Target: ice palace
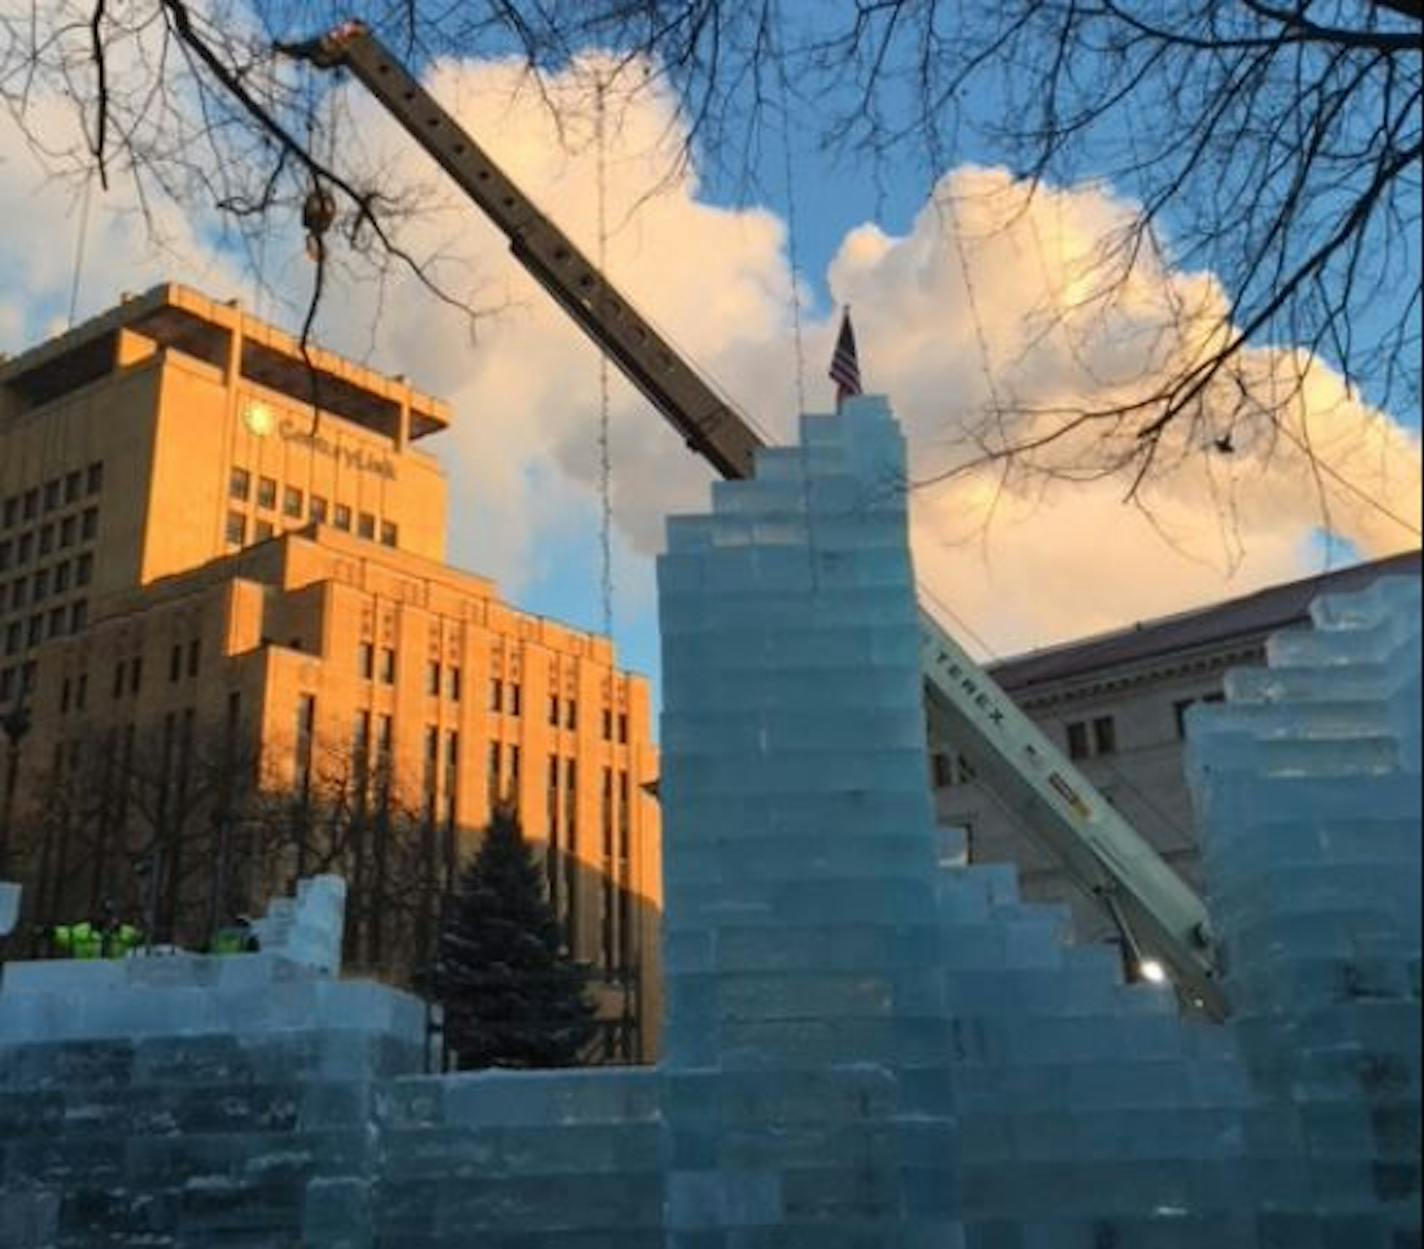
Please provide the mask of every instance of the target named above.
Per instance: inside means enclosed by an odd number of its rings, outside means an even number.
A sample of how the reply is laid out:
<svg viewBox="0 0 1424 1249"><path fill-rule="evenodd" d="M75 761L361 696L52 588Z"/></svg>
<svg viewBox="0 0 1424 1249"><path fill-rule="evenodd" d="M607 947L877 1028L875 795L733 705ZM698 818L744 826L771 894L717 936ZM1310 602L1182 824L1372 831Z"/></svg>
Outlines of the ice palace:
<svg viewBox="0 0 1424 1249"><path fill-rule="evenodd" d="M900 434L884 400L866 396L801 421L801 445L762 452L754 480L715 484L710 515L672 519L659 572L666 698L662 732L668 1004L666 1057L655 1070L423 1075L424 1013L413 998L371 983L337 979L342 883L321 877L272 908L257 955L9 964L0 993L0 1247L174 1246L184 1249L1163 1249L1416 1249L1420 1247L1420 580L1404 577L1313 605L1313 628L1275 637L1266 668L1232 673L1224 706L1193 709L1189 764L1233 1017L1224 1027L1181 1017L1168 991L1123 983L1114 951L1066 945L1061 912L1019 901L1010 867L941 868L935 855Z"/></svg>

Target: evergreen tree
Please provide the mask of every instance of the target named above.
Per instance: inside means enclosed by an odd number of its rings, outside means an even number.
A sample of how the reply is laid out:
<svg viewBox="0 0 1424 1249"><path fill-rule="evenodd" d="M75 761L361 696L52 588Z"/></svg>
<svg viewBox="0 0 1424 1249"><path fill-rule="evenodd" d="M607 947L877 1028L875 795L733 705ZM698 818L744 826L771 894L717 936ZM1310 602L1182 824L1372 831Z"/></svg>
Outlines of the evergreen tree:
<svg viewBox="0 0 1424 1249"><path fill-rule="evenodd" d="M496 1067L543 1068L575 1065L594 1031L593 1007L585 996L583 976L561 951L558 921L544 894L541 872L524 840L516 815L505 807L495 812L480 849L462 872L440 936L436 996L443 1005L447 1043L458 1053L461 1069Z"/></svg>

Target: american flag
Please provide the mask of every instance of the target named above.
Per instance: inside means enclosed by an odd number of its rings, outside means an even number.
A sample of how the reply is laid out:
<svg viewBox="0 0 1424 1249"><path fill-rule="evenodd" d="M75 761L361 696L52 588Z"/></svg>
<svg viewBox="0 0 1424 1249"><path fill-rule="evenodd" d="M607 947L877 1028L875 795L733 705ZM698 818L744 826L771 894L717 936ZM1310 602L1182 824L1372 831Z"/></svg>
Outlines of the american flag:
<svg viewBox="0 0 1424 1249"><path fill-rule="evenodd" d="M854 335L851 323L849 306L844 311L842 323L827 375L836 383L836 402L838 408L846 397L861 394L862 390Z"/></svg>

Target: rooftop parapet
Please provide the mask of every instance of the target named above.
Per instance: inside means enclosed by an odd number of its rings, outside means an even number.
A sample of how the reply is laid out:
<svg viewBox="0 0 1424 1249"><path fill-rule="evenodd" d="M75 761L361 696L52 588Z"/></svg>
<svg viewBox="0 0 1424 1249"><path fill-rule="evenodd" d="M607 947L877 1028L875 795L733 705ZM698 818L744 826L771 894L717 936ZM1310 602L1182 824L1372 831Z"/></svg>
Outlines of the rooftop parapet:
<svg viewBox="0 0 1424 1249"><path fill-rule="evenodd" d="M124 298L118 306L0 364L0 416L32 411L115 372L120 367L119 338L125 330L202 361L303 404L317 403L324 411L391 438L399 436L402 410L409 410L409 439L413 441L447 428L451 418L449 406L395 378L388 377L310 343L304 355L298 339L242 310L238 301L216 302L180 284L164 283L138 296Z"/></svg>

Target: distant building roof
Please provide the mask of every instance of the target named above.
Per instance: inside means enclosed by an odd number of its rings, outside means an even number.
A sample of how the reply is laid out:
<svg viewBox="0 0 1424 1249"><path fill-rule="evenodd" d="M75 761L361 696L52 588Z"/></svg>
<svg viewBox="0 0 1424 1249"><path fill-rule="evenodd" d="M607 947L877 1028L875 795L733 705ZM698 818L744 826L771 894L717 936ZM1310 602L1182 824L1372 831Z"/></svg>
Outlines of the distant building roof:
<svg viewBox="0 0 1424 1249"><path fill-rule="evenodd" d="M1322 594L1362 589L1383 575L1421 575L1421 550L1415 550L1260 590L1225 602L1136 624L1129 628L1031 652L993 664L989 670L1003 690L1010 692L1045 683L1089 675L1099 671L1239 639L1256 638L1307 621L1310 602Z"/></svg>

